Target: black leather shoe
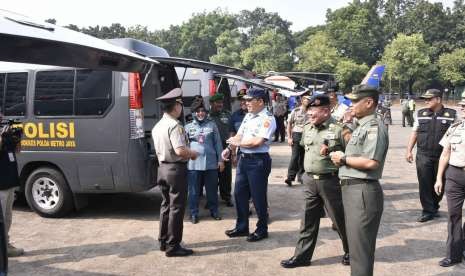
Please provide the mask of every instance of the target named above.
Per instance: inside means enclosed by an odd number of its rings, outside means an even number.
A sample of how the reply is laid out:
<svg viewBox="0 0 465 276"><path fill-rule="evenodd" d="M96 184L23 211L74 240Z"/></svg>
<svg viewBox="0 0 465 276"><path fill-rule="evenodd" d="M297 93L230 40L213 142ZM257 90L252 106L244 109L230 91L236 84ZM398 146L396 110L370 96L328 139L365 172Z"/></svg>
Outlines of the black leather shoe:
<svg viewBox="0 0 465 276"><path fill-rule="evenodd" d="M439 265L443 267L449 267L457 264L461 262L462 261L454 261L449 258L445 258L439 262Z"/></svg>
<svg viewBox="0 0 465 276"><path fill-rule="evenodd" d="M341 262L342 264L347 266L350 265L350 257L349 253L345 253L342 258Z"/></svg>
<svg viewBox="0 0 465 276"><path fill-rule="evenodd" d="M217 214L213 213L212 215L211 213L211 217L215 220L221 220L222 219L221 216L220 216Z"/></svg>
<svg viewBox="0 0 465 276"><path fill-rule="evenodd" d="M311 261L309 260L304 261L295 259L294 257L290 258L291 259L281 261L280 264L283 268L293 268L305 266L309 266L311 265Z"/></svg>
<svg viewBox="0 0 465 276"><path fill-rule="evenodd" d="M194 215L192 217L191 215L191 220L192 224L196 224L200 221L199 220L198 216Z"/></svg>
<svg viewBox="0 0 465 276"><path fill-rule="evenodd" d="M240 231L235 228L234 229L228 230L225 231L225 234L229 237L231 238L236 237L248 236L249 234L250 233L246 230L247 231Z"/></svg>
<svg viewBox="0 0 465 276"><path fill-rule="evenodd" d="M247 241L250 242L256 242L266 238L268 238L268 233L263 234L259 234L255 232L253 233L252 233L247 237Z"/></svg>
<svg viewBox="0 0 465 276"><path fill-rule="evenodd" d="M168 251L164 254L168 257L182 257L191 255L195 252L193 250L181 247L182 246L178 246Z"/></svg>
<svg viewBox="0 0 465 276"><path fill-rule="evenodd" d="M434 219L434 215L432 214L422 214L417 220L417 222L422 222L420 223L426 222L430 220L433 220Z"/></svg>
<svg viewBox="0 0 465 276"><path fill-rule="evenodd" d="M292 186L292 180L288 179L287 178L284 182L289 186Z"/></svg>
<svg viewBox="0 0 465 276"><path fill-rule="evenodd" d="M165 250L166 252L166 242L164 242L160 241L159 243L159 247L160 251L164 252Z"/></svg>

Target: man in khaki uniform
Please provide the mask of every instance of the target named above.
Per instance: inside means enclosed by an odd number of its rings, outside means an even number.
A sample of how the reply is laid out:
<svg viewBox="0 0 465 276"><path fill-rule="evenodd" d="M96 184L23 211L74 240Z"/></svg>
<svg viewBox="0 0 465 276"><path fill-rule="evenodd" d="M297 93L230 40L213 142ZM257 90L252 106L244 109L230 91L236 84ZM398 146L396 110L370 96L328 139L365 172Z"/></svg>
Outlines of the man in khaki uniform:
<svg viewBox="0 0 465 276"><path fill-rule="evenodd" d="M389 142L387 128L376 117L375 113L379 97L379 93L376 88L365 85L356 85L352 92L346 95L352 102L351 112L357 119L357 125L346 147L345 152L334 152L331 159L336 165L341 166L339 170L339 176L341 183L347 235L351 257L351 276L373 276L374 257L377 235L383 210L383 192L379 182L381 178Z"/></svg>
<svg viewBox="0 0 465 276"><path fill-rule="evenodd" d="M197 157L197 152L189 149L188 139L184 129L178 119L182 113L182 90L177 87L163 96L156 99L161 102L164 113L162 118L154 127L152 131L153 141L159 164L157 181L162 193L162 201L160 211L160 229L159 234L160 250L165 252L166 257L185 256L193 254L192 250L184 248L180 245L182 240L183 226L183 219L186 205L187 195L187 161L190 159L195 160Z"/></svg>
<svg viewBox="0 0 465 276"><path fill-rule="evenodd" d="M303 164L304 154L305 153L303 147L299 144L302 138L302 134L303 128L307 120L307 109L309 102L309 96L303 96L301 105L297 107L290 113L288 121L287 128L288 143L292 150L291 157L288 169L288 173L285 182L288 186L292 186L293 180L294 182L296 176L300 183L301 181L301 177L304 172Z"/></svg>
<svg viewBox="0 0 465 276"><path fill-rule="evenodd" d="M320 220L324 212L324 208L335 225L338 232L341 238L345 254L342 259L343 265L349 265L349 250L347 242L344 219L344 210L341 195L341 189L339 183L339 179L337 175L338 167L332 163L329 154L331 152L343 150L345 147L345 142L342 134L343 126L331 117L330 106L330 100L328 96L320 94L312 97L309 103L309 118L308 122L304 127L301 144L305 149L303 183L307 185L307 189L305 192L305 213L303 218L299 237L295 251L294 256L287 260L282 261L281 264L284 268L291 268L309 265L317 242Z"/></svg>
<svg viewBox="0 0 465 276"><path fill-rule="evenodd" d="M443 184L444 174L446 181L445 190L448 206L448 228L447 251L447 256L439 262L439 266L448 267L454 265L462 261L464 249L464 231L462 223L462 210L465 197L465 91L462 95L462 99L458 104L461 109L462 120L452 124L440 142L443 149L439 162L438 172L435 187L435 191L438 195L442 193L444 185Z"/></svg>

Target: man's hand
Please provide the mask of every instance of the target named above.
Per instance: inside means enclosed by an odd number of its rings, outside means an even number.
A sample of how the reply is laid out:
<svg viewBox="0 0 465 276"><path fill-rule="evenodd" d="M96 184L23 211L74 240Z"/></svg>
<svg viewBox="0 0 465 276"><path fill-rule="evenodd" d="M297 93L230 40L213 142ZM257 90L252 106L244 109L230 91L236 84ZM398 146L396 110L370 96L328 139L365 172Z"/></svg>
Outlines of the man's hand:
<svg viewBox="0 0 465 276"><path fill-rule="evenodd" d="M443 181L441 180L437 180L434 186L434 191L435 191L437 195L441 195L441 194L443 190Z"/></svg>
<svg viewBox="0 0 465 276"><path fill-rule="evenodd" d="M406 160L408 163L412 163L413 161L413 155L411 151L407 151L406 156Z"/></svg>
<svg viewBox="0 0 465 276"><path fill-rule="evenodd" d="M229 161L229 158L231 154L231 151L227 148L223 150L221 154L222 159L225 161Z"/></svg>
<svg viewBox="0 0 465 276"><path fill-rule="evenodd" d="M341 159L344 155L345 154L341 151L337 151L335 152L331 152L330 155L332 162L337 166L342 166Z"/></svg>
<svg viewBox="0 0 465 276"><path fill-rule="evenodd" d="M226 143L237 147L240 145L240 139L235 137L234 135L234 137L230 137L230 138L226 140Z"/></svg>
<svg viewBox="0 0 465 276"><path fill-rule="evenodd" d="M237 155L233 154L235 155L232 155L231 160L233 167L236 167L237 165L237 159L238 161Z"/></svg>
<svg viewBox="0 0 465 276"><path fill-rule="evenodd" d="M224 162L220 161L219 163L218 161L218 166L219 172L223 172L225 168L225 166Z"/></svg>
<svg viewBox="0 0 465 276"><path fill-rule="evenodd" d="M293 145L293 139L292 138L288 138L288 145L291 146Z"/></svg>
<svg viewBox="0 0 465 276"><path fill-rule="evenodd" d="M192 160L196 160L198 156L198 153L196 152L197 151L191 150L190 155L190 159Z"/></svg>
<svg viewBox="0 0 465 276"><path fill-rule="evenodd" d="M329 146L325 144L322 144L320 148L320 155L323 156L327 156L329 153Z"/></svg>

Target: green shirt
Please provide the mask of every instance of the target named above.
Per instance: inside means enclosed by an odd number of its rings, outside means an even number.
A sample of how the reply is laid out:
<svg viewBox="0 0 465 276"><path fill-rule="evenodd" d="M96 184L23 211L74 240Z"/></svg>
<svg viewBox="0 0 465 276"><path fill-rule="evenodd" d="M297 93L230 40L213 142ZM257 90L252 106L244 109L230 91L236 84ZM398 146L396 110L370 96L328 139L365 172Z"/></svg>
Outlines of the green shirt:
<svg viewBox="0 0 465 276"><path fill-rule="evenodd" d="M209 116L216 124L220 133L220 135L223 145L230 136L230 124L231 116L230 112L226 111L221 111L217 112L210 112Z"/></svg>
<svg viewBox="0 0 465 276"><path fill-rule="evenodd" d="M339 177L342 179L349 179L353 178L364 179L377 180L381 178L385 160L389 144L389 139L387 129L377 118L375 114L371 114L358 120L357 125L346 147L345 155L348 157L362 157L378 161L380 166L373 170L360 170L346 166L342 166L339 170Z"/></svg>
<svg viewBox="0 0 465 276"><path fill-rule="evenodd" d="M304 171L313 174L324 174L337 172L338 168L333 164L329 155L324 156L320 155L321 146L324 144L324 140L328 141L329 152L340 151L344 151L344 140L342 136L343 126L332 117L319 126L316 126L309 123L304 126L302 137L300 144L304 147L305 151L304 160Z"/></svg>

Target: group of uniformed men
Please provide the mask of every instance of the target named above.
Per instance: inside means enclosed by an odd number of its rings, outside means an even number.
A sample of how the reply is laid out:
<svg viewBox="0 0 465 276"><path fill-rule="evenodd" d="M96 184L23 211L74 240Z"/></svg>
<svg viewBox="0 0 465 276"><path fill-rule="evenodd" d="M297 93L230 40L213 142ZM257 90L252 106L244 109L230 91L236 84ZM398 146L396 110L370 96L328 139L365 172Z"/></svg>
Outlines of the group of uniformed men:
<svg viewBox="0 0 465 276"><path fill-rule="evenodd" d="M380 93L377 89L366 85L357 85L346 97L352 101L350 110L343 110L335 98L335 90L328 87L325 95L303 96L301 106L292 111L288 123L288 142L292 147L292 156L286 183L290 186L297 175L307 187L305 194L305 210L294 256L282 261L281 265L286 268L310 265L317 238L320 218L326 213L331 219L342 241L344 252L342 263L351 266L351 275L372 275L377 235L383 210L383 193L379 181L382 175L389 142L387 127L375 116ZM465 121L453 124L456 118L454 111L443 107L439 90L430 89L423 96L429 107L418 111L418 116L407 152L407 160L412 161L411 153L414 143L418 144L417 161L421 200L424 210L418 221L426 221L437 216L438 200L433 197L433 193L441 194L443 189L443 174L447 167L445 190L448 194L449 208L449 223L448 256L439 264L443 266L455 264L462 258L463 246L463 234L461 222L461 210L465 195L465 162L464 157ZM268 237L268 212L267 193L268 179L271 169L271 159L268 152L276 124L275 117L266 109L268 96L264 90L252 88L241 99L241 108L228 118L235 131L231 131L229 138L223 140L222 162L237 161L234 195L237 217L235 227L224 232L229 238L245 236L249 242L259 241ZM181 90L176 89L156 100L161 101L165 115L153 129L153 137L159 163L158 180L163 196L160 219L159 248L166 252L166 256L184 256L192 254L192 250L183 248L180 244L182 237L182 225L187 191L186 178L186 161L197 159L198 153L189 148L188 138L178 118L182 111ZM258 219L254 232L249 231L249 199L253 202ZM441 155L437 174L431 159ZM465 97L460 103L463 111L465 104ZM436 131L447 135L430 135Z"/></svg>

